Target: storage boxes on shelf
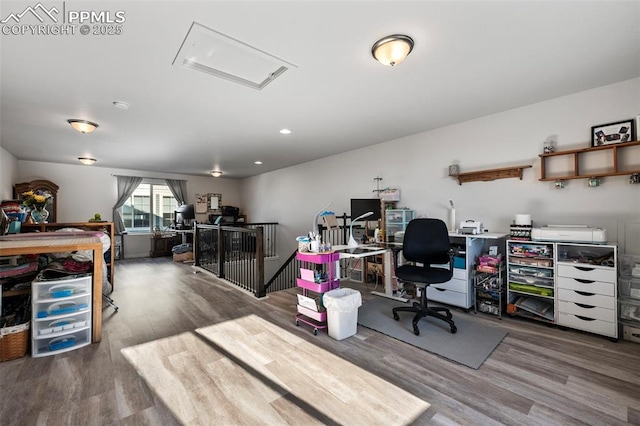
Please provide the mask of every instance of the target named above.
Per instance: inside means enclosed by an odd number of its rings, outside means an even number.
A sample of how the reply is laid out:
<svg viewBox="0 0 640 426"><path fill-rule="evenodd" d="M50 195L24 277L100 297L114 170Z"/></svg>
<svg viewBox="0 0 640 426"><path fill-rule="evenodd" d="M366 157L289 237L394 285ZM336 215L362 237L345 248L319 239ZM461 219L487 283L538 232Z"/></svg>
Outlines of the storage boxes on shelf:
<svg viewBox="0 0 640 426"><path fill-rule="evenodd" d="M479 256L474 273L475 312L479 311L484 313L488 313L500 317L505 309L506 294L504 288L504 265L502 262L502 256L499 254L495 256L484 255Z"/></svg>
<svg viewBox="0 0 640 426"><path fill-rule="evenodd" d="M385 209L385 238L386 242L395 242L395 235L404 232L408 224L414 217L414 211L407 209Z"/></svg>
<svg viewBox="0 0 640 426"><path fill-rule="evenodd" d="M523 242L519 240L509 240L507 244L508 259L507 272L507 313L534 319L545 322L554 322L554 302L555 296L554 267L554 243L547 243Z"/></svg>
<svg viewBox="0 0 640 426"><path fill-rule="evenodd" d="M477 261L476 271L489 273L494 274L498 272L502 264L502 255L490 256L488 255L478 256L478 263Z"/></svg>

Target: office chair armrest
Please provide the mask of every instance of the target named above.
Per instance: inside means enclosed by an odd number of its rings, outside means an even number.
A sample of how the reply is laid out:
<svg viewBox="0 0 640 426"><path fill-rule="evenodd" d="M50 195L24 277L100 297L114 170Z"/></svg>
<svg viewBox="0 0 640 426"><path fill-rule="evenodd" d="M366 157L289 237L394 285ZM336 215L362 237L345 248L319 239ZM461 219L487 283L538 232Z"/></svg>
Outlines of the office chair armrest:
<svg viewBox="0 0 640 426"><path fill-rule="evenodd" d="M450 248L449 252L448 250L449 260L449 268L452 269L453 269L454 257L457 253L458 255L458 250L453 248Z"/></svg>
<svg viewBox="0 0 640 426"><path fill-rule="evenodd" d="M398 256L400 252L402 252L403 247L392 247L389 249L391 249L393 257L393 264L394 268L397 268L398 266Z"/></svg>

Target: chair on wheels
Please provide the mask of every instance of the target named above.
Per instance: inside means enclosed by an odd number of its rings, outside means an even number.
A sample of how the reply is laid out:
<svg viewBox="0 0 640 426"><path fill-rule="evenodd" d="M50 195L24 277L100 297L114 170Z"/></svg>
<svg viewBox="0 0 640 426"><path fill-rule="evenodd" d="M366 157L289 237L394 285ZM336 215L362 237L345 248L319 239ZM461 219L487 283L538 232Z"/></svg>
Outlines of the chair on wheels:
<svg viewBox="0 0 640 426"><path fill-rule="evenodd" d="M453 270L453 251L451 250L448 232L445 224L442 220L429 218L419 218L409 222L405 231L402 249L403 257L411 263L396 267L396 277L401 281L414 284L417 288L422 287L420 302L414 302L412 306L405 306L393 308L393 316L395 320L399 320L398 312L414 312L413 325L414 335L420 335L418 324L420 319L429 316L443 320L449 324L451 333L456 333L457 329L448 308L440 307L429 307L426 295L428 285L447 282L452 278ZM397 253L394 253L395 261L397 266ZM418 267L417 262L423 265Z"/></svg>

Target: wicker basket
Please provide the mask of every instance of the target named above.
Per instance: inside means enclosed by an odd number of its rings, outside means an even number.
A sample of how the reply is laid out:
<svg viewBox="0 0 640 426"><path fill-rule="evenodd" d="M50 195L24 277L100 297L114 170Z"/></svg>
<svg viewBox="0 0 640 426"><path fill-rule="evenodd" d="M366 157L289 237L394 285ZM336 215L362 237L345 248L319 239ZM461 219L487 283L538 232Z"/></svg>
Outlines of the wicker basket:
<svg viewBox="0 0 640 426"><path fill-rule="evenodd" d="M20 358L26 355L28 349L30 325L28 321L27 323L15 326L2 328L0 332L0 362L3 362L15 359Z"/></svg>

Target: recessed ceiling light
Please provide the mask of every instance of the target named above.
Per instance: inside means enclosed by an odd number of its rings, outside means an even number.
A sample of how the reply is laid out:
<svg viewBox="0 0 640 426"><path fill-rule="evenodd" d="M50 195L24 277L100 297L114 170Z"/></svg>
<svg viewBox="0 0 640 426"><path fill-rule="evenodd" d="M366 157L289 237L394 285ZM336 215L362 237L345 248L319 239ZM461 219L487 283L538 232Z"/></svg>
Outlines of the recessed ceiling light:
<svg viewBox="0 0 640 426"><path fill-rule="evenodd" d="M114 101L112 102L114 106L115 107L121 109L126 110L129 108L129 104L127 102L119 101Z"/></svg>
<svg viewBox="0 0 640 426"><path fill-rule="evenodd" d="M215 170L216 171L211 171L210 174L214 177L220 177L223 173L221 171Z"/></svg>
<svg viewBox="0 0 640 426"><path fill-rule="evenodd" d="M262 161L255 161L255 164L259 165L263 164Z"/></svg>
<svg viewBox="0 0 640 426"><path fill-rule="evenodd" d="M280 130L280 133L283 134L291 134L291 130L284 128Z"/></svg>
<svg viewBox="0 0 640 426"><path fill-rule="evenodd" d="M82 164L87 165L93 165L97 160L93 158L87 157L78 157L78 159Z"/></svg>

